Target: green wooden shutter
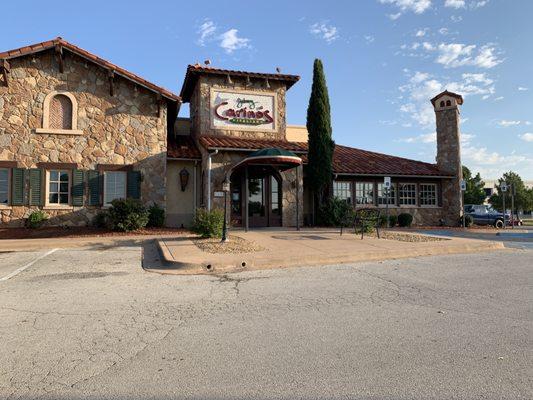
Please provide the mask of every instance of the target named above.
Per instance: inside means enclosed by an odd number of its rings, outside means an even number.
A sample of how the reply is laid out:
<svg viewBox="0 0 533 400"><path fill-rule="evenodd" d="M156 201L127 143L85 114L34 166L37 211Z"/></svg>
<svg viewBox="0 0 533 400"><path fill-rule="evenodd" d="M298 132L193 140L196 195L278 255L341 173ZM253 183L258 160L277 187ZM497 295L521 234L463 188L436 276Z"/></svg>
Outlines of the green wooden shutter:
<svg viewBox="0 0 533 400"><path fill-rule="evenodd" d="M24 205L24 199L25 177L25 170L21 168L12 168L12 176L11 201L11 205L18 206Z"/></svg>
<svg viewBox="0 0 533 400"><path fill-rule="evenodd" d="M80 170L72 170L72 192L71 201L73 206L83 206L84 201L85 183L85 176L84 171Z"/></svg>
<svg viewBox="0 0 533 400"><path fill-rule="evenodd" d="M101 174L95 170L91 170L87 172L88 177L89 197L89 205L96 206L101 205Z"/></svg>
<svg viewBox="0 0 533 400"><path fill-rule="evenodd" d="M129 198L140 199L141 195L141 190L140 186L141 182L141 175L140 171L128 171L127 176L127 197Z"/></svg>
<svg viewBox="0 0 533 400"><path fill-rule="evenodd" d="M42 206L43 202L42 177L43 173L42 169L29 169L29 205Z"/></svg>

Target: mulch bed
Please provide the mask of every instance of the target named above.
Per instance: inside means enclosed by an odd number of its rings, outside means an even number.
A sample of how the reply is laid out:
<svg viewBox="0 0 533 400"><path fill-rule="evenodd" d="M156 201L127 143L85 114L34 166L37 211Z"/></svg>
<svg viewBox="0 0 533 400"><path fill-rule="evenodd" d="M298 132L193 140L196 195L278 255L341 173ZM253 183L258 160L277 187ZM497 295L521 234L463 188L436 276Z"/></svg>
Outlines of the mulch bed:
<svg viewBox="0 0 533 400"><path fill-rule="evenodd" d="M166 235L172 235L189 234L188 230L181 228L145 228L137 231L129 232L117 232L99 228L91 227L43 227L38 229L20 228L0 228L0 240L13 239L29 239L52 238L64 237L67 238L94 237L112 237L135 236Z"/></svg>
<svg viewBox="0 0 533 400"><path fill-rule="evenodd" d="M223 243L220 242L220 238L198 238L192 240L195 245L203 251L214 254L227 253L235 254L255 252L265 250L253 241L246 240L240 237L230 235L227 242Z"/></svg>
<svg viewBox="0 0 533 400"><path fill-rule="evenodd" d="M445 238L430 236L416 234L405 232L400 233L388 231L380 231L380 239L403 241L404 242L432 242L450 240L449 238ZM377 238L376 232L372 232L364 235Z"/></svg>

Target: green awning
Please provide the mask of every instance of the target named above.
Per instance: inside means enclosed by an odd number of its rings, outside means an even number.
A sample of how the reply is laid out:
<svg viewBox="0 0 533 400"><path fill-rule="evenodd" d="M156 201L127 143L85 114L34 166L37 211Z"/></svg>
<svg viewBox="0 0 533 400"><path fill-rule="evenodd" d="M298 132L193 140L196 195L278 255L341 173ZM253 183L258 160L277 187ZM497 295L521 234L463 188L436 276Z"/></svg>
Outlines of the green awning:
<svg viewBox="0 0 533 400"><path fill-rule="evenodd" d="M278 148L264 148L250 153L247 157L236 164L231 168L234 169L248 165L267 165L274 166L279 170L284 170L292 168L302 164L302 159L291 151Z"/></svg>
<svg viewBox="0 0 533 400"><path fill-rule="evenodd" d="M264 148L266 149L261 149L253 152L249 154L247 158L262 157L274 157L278 156L291 157L297 157L296 154L290 151L278 148Z"/></svg>

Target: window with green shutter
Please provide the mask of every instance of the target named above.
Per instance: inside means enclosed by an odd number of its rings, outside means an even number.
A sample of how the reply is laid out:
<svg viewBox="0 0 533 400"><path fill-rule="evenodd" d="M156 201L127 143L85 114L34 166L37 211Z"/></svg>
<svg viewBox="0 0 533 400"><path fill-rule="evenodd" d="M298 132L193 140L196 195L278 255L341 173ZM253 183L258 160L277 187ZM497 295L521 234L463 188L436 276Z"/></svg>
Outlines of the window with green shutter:
<svg viewBox="0 0 533 400"><path fill-rule="evenodd" d="M72 187L71 200L73 206L83 206L84 202L85 182L85 175L84 171L80 170L72 170Z"/></svg>
<svg viewBox="0 0 533 400"><path fill-rule="evenodd" d="M91 171L87 171L88 180L89 196L88 200L90 205L95 206L101 205L101 175L99 171L93 170L89 170Z"/></svg>
<svg viewBox="0 0 533 400"><path fill-rule="evenodd" d="M129 198L140 199L141 195L141 187L140 189L141 181L141 175L140 171L128 171L127 176L127 197Z"/></svg>
<svg viewBox="0 0 533 400"><path fill-rule="evenodd" d="M43 171L40 169L29 169L29 205L41 206L43 203L43 194L42 181Z"/></svg>
<svg viewBox="0 0 533 400"><path fill-rule="evenodd" d="M12 168L11 195L11 204L17 206L24 205L24 200L25 178L25 170L21 168Z"/></svg>

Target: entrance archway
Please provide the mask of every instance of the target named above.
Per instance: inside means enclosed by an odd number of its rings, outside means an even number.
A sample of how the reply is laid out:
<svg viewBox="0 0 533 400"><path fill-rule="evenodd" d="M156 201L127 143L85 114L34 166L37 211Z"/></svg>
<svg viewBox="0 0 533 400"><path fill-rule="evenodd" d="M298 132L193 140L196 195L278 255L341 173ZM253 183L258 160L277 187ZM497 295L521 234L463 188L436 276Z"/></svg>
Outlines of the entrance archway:
<svg viewBox="0 0 533 400"><path fill-rule="evenodd" d="M232 226L253 227L278 227L283 226L282 208L283 190L283 180L280 172L289 169L302 165L302 160L293 153L285 150L275 149L263 149L252 153L245 159L233 166L229 176L231 185L230 206L230 220ZM299 228L299 177L297 168L296 185L296 210L297 228Z"/></svg>

